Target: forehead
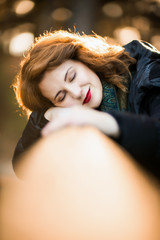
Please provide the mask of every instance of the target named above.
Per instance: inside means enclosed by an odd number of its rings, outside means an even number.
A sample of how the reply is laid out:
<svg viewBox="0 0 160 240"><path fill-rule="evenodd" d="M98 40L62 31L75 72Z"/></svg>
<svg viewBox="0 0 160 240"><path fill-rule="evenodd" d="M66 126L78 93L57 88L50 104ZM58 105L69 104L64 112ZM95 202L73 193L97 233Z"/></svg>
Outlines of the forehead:
<svg viewBox="0 0 160 240"><path fill-rule="evenodd" d="M65 61L61 64L53 69L45 72L44 77L49 76L47 75L54 74L56 77L57 73L58 75L61 74L65 74L63 73L67 71L69 67L74 66L76 65L76 61L74 60L67 60Z"/></svg>
<svg viewBox="0 0 160 240"><path fill-rule="evenodd" d="M43 77L40 83L40 86L42 86L44 82L45 82L50 79L50 78L55 79L58 77L59 78L62 76L64 76L64 74L70 66L74 65L75 64L74 60L67 60L58 66L52 69L45 72Z"/></svg>
<svg viewBox="0 0 160 240"><path fill-rule="evenodd" d="M48 92L55 90L56 91L60 84L64 82L64 77L67 71L71 66L75 66L76 62L77 61L71 60L67 60L60 65L51 70L45 72L45 73L40 83L39 84L40 89L45 95L49 93Z"/></svg>

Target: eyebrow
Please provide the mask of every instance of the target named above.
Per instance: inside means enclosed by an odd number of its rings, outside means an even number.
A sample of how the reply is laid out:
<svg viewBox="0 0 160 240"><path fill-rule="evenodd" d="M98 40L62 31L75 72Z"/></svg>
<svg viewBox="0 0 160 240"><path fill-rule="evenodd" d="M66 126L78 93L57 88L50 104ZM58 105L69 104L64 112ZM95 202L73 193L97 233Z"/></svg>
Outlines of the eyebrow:
<svg viewBox="0 0 160 240"><path fill-rule="evenodd" d="M66 83L67 76L69 71L72 67L72 66L68 68L65 74L64 80ZM61 90L59 91L58 92L55 97L54 100L56 100L56 99L61 92Z"/></svg>

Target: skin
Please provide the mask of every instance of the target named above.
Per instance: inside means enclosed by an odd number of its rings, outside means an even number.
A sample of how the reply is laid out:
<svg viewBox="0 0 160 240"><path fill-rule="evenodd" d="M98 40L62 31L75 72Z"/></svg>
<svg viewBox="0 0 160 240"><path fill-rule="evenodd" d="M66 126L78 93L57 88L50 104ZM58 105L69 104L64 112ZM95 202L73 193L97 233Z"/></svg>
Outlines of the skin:
<svg viewBox="0 0 160 240"><path fill-rule="evenodd" d="M109 114L92 109L87 107L79 106L73 106L75 107L67 108L52 108L48 110L45 114L45 118L49 120L49 122L42 130L42 136L45 136L53 132L65 127L70 126L81 126L88 125L96 127L98 129L109 136L116 137L114 138L119 137L120 133L120 130L118 125L115 119Z"/></svg>
<svg viewBox="0 0 160 240"><path fill-rule="evenodd" d="M40 90L43 96L49 99L56 107L51 108L45 113L45 117L49 122L42 131L42 135L45 136L56 130L60 129L69 125L91 125L97 128L106 134L110 136L117 137L120 135L120 130L118 125L115 119L109 114L97 111L95 108L99 107L102 100L102 85L100 80L96 73L90 69L84 64L78 61L72 60L66 60L66 61L54 69L46 72L42 80L39 85ZM86 96L90 89L91 95L90 101L84 103Z"/></svg>
<svg viewBox="0 0 160 240"><path fill-rule="evenodd" d="M42 95L48 99L57 107L61 107L65 108L77 105L82 105L89 89L91 93L91 98L89 102L84 104L88 107L93 108L97 108L100 104L102 100L102 85L99 78L95 72L90 69L84 64L78 61L72 60L67 60L59 66L52 70L46 72L42 80L39 85Z"/></svg>

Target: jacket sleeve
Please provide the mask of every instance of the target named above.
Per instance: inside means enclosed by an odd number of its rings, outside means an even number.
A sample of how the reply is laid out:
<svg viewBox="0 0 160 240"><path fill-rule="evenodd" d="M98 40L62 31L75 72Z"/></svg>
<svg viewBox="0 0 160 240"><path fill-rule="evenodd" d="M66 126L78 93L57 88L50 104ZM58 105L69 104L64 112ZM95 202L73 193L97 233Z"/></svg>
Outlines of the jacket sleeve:
<svg viewBox="0 0 160 240"><path fill-rule="evenodd" d="M120 112L111 112L111 115L116 119L118 123L120 128L121 134L117 142L129 152L140 164L159 178L160 176L159 166L160 158L160 88L156 88L158 89L153 90L148 94L148 98L146 98L144 109L146 109L146 114L140 114Z"/></svg>
<svg viewBox="0 0 160 240"><path fill-rule="evenodd" d="M15 170L15 165L16 165L19 159L19 156L24 152L34 143L41 137L41 133L40 135L41 130L46 124L48 122L45 118L44 115L45 111L39 112L41 111L33 111L30 116L27 124L23 132L21 137L18 142L15 149L12 161L13 167Z"/></svg>

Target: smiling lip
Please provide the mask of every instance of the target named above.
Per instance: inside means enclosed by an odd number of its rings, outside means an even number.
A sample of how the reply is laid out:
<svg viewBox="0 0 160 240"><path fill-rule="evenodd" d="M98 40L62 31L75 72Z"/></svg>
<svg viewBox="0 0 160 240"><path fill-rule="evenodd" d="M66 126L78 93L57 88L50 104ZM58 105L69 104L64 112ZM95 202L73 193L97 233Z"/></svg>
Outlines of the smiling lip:
<svg viewBox="0 0 160 240"><path fill-rule="evenodd" d="M83 102L83 104L85 104L89 102L91 98L91 94L90 87Z"/></svg>

